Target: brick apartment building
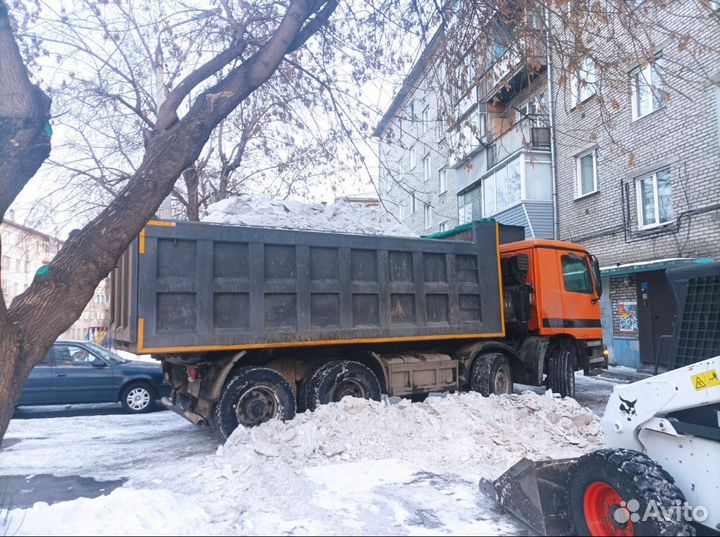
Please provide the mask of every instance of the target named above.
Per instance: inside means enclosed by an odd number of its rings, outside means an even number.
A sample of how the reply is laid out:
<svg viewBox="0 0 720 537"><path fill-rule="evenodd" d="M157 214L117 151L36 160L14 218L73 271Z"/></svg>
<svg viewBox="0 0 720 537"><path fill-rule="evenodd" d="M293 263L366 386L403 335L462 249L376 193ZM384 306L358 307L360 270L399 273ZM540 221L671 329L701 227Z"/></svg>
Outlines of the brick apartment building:
<svg viewBox="0 0 720 537"><path fill-rule="evenodd" d="M384 206L422 236L474 219L491 217L503 223L525 226L526 237L555 238L581 243L600 259L605 291L601 300L605 341L615 362L634 367L654 365L660 335L670 333L675 305L664 279L665 268L720 258L720 15L717 2L676 2L654 14L657 33L643 34L653 55L603 73L596 69L590 57L571 77L563 76L562 60L546 49L542 38L532 44L533 72L513 52L497 46L483 55L484 63L468 58L453 66L442 65L444 34L441 28L419 58L376 129L380 158L379 189ZM442 97L449 73L460 69L469 82L467 91L454 98ZM708 47L700 54L667 35L688 33ZM612 46L637 46L637 35L628 36L626 25L620 23ZM599 41L596 57L613 53ZM626 9L643 9L641 2L628 2ZM448 116L458 119L459 127L449 128Z"/></svg>

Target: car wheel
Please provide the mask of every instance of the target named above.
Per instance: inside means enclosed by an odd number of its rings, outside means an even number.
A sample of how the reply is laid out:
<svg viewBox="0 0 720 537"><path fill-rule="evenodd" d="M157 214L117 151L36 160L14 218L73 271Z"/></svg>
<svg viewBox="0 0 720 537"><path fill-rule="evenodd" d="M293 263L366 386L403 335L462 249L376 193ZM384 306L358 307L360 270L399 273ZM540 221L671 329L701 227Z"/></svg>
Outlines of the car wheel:
<svg viewBox="0 0 720 537"><path fill-rule="evenodd" d="M120 401L125 412L134 414L147 412L151 409L156 398L155 390L149 385L143 382L133 382L124 387L121 394Z"/></svg>

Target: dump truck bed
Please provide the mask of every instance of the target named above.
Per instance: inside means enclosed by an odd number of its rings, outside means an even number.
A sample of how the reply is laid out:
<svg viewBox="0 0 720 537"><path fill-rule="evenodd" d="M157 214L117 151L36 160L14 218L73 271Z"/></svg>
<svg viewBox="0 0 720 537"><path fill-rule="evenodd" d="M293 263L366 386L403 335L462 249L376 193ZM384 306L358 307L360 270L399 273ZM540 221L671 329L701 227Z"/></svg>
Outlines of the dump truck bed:
<svg viewBox="0 0 720 537"><path fill-rule="evenodd" d="M134 352L162 354L300 346L492 337L504 334L498 253L500 229L494 221L474 222L470 241L436 240L253 228L213 224L152 221L126 251L112 275L112 333L118 346Z"/></svg>

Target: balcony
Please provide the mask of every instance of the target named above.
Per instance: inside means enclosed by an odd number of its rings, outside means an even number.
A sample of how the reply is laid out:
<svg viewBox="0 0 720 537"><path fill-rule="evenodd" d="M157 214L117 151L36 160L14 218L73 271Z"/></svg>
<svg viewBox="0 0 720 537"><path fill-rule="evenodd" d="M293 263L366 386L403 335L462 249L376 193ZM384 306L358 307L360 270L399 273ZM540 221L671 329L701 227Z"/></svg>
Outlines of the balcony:
<svg viewBox="0 0 720 537"><path fill-rule="evenodd" d="M514 44L513 48L507 50L495 60L480 81L479 90L480 101L491 103L506 103L526 87L532 79L544 71L547 65L546 46L543 35L538 37L525 39Z"/></svg>
<svg viewBox="0 0 720 537"><path fill-rule="evenodd" d="M527 117L515 122L501 114L488 113L488 131L487 166L491 167L511 155L521 150L550 150L550 130L547 116L539 116Z"/></svg>

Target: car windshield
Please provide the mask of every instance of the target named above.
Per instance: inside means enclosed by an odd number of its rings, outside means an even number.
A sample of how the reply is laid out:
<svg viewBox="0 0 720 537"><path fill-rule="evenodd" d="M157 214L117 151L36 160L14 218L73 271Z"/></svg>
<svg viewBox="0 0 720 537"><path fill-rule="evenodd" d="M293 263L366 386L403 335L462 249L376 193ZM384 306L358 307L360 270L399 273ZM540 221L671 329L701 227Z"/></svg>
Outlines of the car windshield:
<svg viewBox="0 0 720 537"><path fill-rule="evenodd" d="M87 343L87 346L90 347L93 352L99 355L107 361L112 364L121 364L129 362L125 359L103 347L94 343Z"/></svg>

